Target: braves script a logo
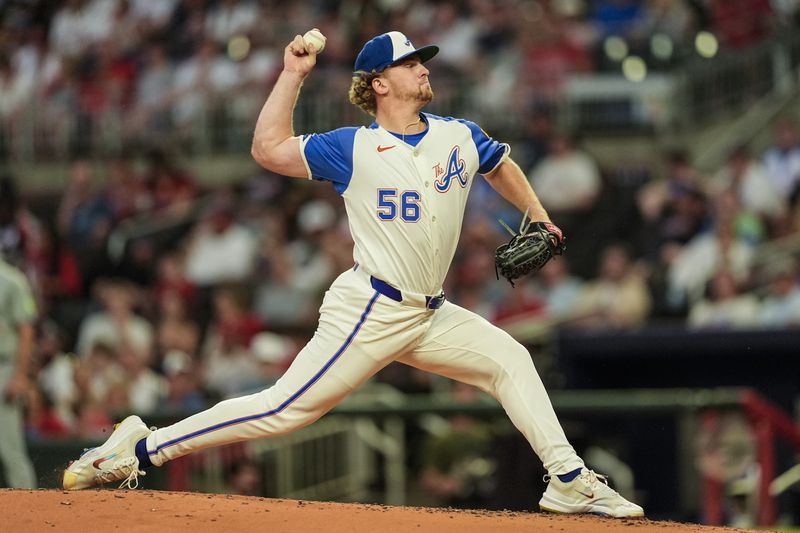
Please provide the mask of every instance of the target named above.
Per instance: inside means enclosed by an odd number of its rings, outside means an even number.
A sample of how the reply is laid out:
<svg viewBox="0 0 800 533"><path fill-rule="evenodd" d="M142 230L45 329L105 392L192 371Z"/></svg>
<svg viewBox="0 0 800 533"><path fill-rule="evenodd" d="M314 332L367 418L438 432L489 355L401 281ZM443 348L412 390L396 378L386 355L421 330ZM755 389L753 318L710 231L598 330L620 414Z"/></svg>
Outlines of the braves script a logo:
<svg viewBox="0 0 800 533"><path fill-rule="evenodd" d="M462 188L466 187L469 175L466 171L466 165L463 159L460 158L460 148L457 144L452 149L448 158L446 173L435 181L435 187L438 192L443 193L449 190L452 180L456 177ZM440 167L437 165L434 169L438 176Z"/></svg>

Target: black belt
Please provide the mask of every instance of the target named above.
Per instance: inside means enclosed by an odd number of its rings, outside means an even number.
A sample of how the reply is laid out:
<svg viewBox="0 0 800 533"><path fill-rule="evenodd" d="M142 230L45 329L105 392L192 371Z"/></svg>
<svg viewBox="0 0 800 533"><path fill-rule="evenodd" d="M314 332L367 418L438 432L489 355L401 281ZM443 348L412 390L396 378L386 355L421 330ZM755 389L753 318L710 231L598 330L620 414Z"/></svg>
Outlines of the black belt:
<svg viewBox="0 0 800 533"><path fill-rule="evenodd" d="M371 285L376 291L397 302L402 302L403 300L402 294L400 290L390 285L386 282L373 276L370 276ZM446 299L445 294L443 293L437 296L425 296L426 308L434 310L438 309L442 306Z"/></svg>
<svg viewBox="0 0 800 533"><path fill-rule="evenodd" d="M370 275L370 282L372 287L381 294L397 302L403 302L402 292L398 289L392 286L386 282L374 276ZM425 296L425 308L433 310L439 309L442 306L446 299L444 292L436 296ZM353 271L357 271L360 265L356 263L353 268Z"/></svg>

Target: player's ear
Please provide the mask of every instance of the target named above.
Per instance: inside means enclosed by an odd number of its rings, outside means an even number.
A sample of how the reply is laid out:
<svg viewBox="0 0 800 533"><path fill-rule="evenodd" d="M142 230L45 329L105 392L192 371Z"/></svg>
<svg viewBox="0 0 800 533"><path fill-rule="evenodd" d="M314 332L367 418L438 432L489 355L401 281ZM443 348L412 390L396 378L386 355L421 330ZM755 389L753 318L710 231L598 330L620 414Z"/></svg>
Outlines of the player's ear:
<svg viewBox="0 0 800 533"><path fill-rule="evenodd" d="M375 94L385 95L388 91L388 84L386 79L380 76L377 76L372 81L372 88Z"/></svg>

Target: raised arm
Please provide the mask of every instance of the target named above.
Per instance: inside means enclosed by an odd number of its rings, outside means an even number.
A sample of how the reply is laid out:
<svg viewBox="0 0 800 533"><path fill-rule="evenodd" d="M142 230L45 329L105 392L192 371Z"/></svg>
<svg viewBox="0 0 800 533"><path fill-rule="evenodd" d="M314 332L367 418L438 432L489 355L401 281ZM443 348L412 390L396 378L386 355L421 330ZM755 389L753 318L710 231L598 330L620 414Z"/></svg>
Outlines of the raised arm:
<svg viewBox="0 0 800 533"><path fill-rule="evenodd" d="M509 157L490 173L485 175L487 182L506 200L523 212L528 210L529 218L534 221L552 222L524 174L518 165Z"/></svg>
<svg viewBox="0 0 800 533"><path fill-rule="evenodd" d="M303 82L316 64L316 50L310 44L307 50L301 36L297 35L286 47L284 54L284 67L261 111L256 124L251 151L252 156L259 165L273 172L287 176L307 178L308 173L301 154L300 137L293 134L293 112Z"/></svg>

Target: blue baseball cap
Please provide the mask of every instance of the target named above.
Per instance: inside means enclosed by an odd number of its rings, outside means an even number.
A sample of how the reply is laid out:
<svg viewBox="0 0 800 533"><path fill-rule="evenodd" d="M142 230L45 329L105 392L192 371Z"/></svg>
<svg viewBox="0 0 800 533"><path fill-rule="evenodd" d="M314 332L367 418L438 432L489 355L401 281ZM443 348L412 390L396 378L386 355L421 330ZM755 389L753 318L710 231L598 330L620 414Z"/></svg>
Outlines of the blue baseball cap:
<svg viewBox="0 0 800 533"><path fill-rule="evenodd" d="M424 46L416 49L403 33L396 31L392 31L375 37L367 42L357 56L354 67L354 71L360 71L369 72L374 71L379 72L396 62L415 54L419 55L420 61L424 63L436 55L440 47L433 45Z"/></svg>

